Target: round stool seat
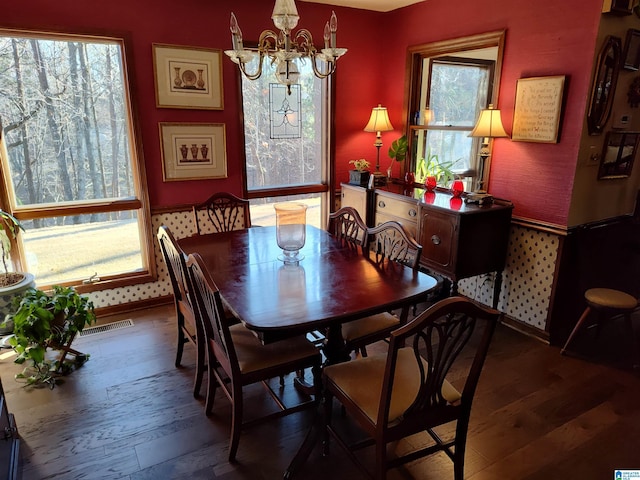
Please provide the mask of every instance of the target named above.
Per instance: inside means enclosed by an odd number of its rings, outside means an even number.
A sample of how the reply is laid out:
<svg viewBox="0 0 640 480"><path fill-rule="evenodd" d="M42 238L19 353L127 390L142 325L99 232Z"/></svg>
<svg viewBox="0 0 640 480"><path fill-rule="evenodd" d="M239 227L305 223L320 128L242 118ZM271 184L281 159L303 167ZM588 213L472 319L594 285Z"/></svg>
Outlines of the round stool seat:
<svg viewBox="0 0 640 480"><path fill-rule="evenodd" d="M626 311L635 309L639 303L636 298L624 292L617 290L605 288L593 288L585 291L585 299L591 307L596 309L601 308L621 310Z"/></svg>

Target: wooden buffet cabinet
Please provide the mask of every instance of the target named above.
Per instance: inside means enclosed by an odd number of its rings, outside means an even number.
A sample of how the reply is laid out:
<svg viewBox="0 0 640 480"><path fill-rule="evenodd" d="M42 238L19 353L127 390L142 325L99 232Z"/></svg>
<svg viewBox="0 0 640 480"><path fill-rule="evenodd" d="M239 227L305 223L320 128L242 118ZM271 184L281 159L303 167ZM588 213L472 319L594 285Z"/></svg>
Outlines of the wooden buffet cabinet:
<svg viewBox="0 0 640 480"><path fill-rule="evenodd" d="M9 413L7 408L2 384L0 379L0 480L14 480L19 478L19 438L13 415Z"/></svg>
<svg viewBox="0 0 640 480"><path fill-rule="evenodd" d="M448 191L427 192L421 188L408 188L403 184L391 184L371 190L347 184L342 184L341 205L354 206L370 227L391 220L399 221L423 247L420 261L421 268L437 273L450 280L451 284L450 294L456 294L458 281L465 278L495 272L493 307L497 307L502 281L502 272L505 266L513 204L500 199L485 205L467 204L461 199L455 199Z"/></svg>

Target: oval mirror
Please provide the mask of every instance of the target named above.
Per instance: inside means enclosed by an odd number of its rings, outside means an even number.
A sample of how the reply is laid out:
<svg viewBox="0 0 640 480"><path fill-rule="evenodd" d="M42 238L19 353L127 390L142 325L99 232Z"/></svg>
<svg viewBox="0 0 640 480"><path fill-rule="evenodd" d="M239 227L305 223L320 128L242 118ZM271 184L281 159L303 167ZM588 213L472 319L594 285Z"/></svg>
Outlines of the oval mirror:
<svg viewBox="0 0 640 480"><path fill-rule="evenodd" d="M622 43L620 38L613 36L608 36L604 43L598 56L592 88L587 119L588 129L589 135L596 135L601 133L610 117L621 60Z"/></svg>

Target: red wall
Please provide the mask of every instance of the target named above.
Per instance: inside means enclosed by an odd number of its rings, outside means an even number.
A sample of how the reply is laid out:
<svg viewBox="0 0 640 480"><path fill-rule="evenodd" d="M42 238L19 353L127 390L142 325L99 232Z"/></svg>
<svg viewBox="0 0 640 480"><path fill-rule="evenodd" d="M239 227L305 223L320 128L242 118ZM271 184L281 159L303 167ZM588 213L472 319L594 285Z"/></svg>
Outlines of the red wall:
<svg viewBox="0 0 640 480"><path fill-rule="evenodd" d="M591 71L601 0L457 0L429 0L388 14L302 2L297 4L301 18L299 26L310 29L320 44L324 25L334 8L338 16L338 45L350 50L340 61L336 79L336 178L338 182L348 180L349 160L363 157L375 163L374 135L363 131L372 107L380 103L388 107L396 131L384 133L380 167L384 170L390 163L386 152L392 140L403 132L406 48L410 45L502 29L508 30L498 106L503 110L505 126L510 132L516 83L520 77L565 74L568 78L561 142L557 144L518 143L500 139L495 142L489 191L495 195L514 201L516 215L563 225L566 221ZM201 201L214 191L225 190L242 194L241 163L241 131L237 67L223 56L224 111L159 109L155 107L152 55L152 42L223 49L230 48L229 15L234 10L246 40L256 39L262 29L273 27L270 18L273 2L265 0L247 0L243 2L190 0L178 2L163 0L112 0L97 7L93 2L31 0L27 2L10 2L4 6L0 26L67 30L81 32L130 32L133 49L134 97L139 109L151 207L173 206ZM162 183L158 122L213 122L226 124L229 179Z"/></svg>

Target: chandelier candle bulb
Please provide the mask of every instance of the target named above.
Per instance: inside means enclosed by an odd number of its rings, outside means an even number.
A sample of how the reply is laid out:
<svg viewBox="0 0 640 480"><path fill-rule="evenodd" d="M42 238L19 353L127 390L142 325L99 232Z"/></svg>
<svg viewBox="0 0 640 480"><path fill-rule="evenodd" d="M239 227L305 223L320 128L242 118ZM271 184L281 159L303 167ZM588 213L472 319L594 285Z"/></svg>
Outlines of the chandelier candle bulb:
<svg viewBox="0 0 640 480"><path fill-rule="evenodd" d="M331 48L334 49L336 48L337 32L337 18L336 14L332 10L332 14L330 20L331 43Z"/></svg>

